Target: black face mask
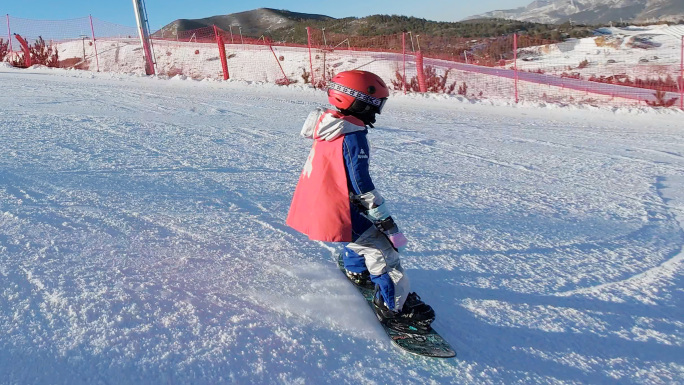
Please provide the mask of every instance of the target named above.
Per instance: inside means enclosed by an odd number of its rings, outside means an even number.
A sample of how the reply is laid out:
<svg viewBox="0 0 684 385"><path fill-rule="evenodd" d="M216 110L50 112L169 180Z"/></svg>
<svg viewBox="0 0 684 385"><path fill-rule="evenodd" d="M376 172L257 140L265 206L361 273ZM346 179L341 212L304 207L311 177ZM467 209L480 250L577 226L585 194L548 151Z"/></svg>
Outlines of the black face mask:
<svg viewBox="0 0 684 385"><path fill-rule="evenodd" d="M346 115L352 116L360 120L367 126L374 128L373 124L376 120L376 111L371 111L357 112L350 110L341 110L342 113Z"/></svg>
<svg viewBox="0 0 684 385"><path fill-rule="evenodd" d="M366 125L372 128L374 127L373 125L376 121L376 113L371 111L363 113L359 114L356 114L355 117L356 117L362 121Z"/></svg>
<svg viewBox="0 0 684 385"><path fill-rule="evenodd" d="M355 100L348 110L345 110L344 112L359 119L366 125L372 128L376 120L376 114L380 113L387 99L383 97L382 104L378 107L368 104L360 100Z"/></svg>

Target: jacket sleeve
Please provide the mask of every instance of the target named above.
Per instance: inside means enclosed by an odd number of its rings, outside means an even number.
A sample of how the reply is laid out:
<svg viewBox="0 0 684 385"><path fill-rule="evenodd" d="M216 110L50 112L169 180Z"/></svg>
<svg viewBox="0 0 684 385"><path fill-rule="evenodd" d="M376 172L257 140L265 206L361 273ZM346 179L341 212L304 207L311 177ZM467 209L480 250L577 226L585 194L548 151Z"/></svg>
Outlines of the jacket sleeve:
<svg viewBox="0 0 684 385"><path fill-rule="evenodd" d="M369 172L369 160L370 150L365 131L345 135L343 146L343 153L349 188L351 193L356 196L356 201L364 206L366 209L378 206L383 203L384 200L378 191L376 190Z"/></svg>

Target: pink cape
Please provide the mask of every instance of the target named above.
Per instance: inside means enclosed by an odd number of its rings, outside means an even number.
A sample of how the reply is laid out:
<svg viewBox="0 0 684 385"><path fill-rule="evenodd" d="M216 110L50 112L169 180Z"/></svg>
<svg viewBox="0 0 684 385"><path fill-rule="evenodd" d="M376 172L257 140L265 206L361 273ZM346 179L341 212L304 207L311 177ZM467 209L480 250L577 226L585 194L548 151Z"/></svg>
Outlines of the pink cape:
<svg viewBox="0 0 684 385"><path fill-rule="evenodd" d="M286 223L291 227L309 236L309 239L330 242L352 242L352 232L349 191L343 157L343 148L344 134L331 141L315 140L305 166L300 176L292 201Z"/></svg>

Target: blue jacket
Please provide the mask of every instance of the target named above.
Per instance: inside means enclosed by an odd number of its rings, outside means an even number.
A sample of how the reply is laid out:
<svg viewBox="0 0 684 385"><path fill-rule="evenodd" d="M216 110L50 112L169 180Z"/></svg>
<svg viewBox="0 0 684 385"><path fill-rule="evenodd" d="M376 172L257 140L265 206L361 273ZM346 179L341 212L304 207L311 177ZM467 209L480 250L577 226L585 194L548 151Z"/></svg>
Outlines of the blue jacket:
<svg viewBox="0 0 684 385"><path fill-rule="evenodd" d="M367 137L368 129L345 134L343 145L343 153L348 185L350 193L358 196L365 194L371 197L371 200L376 201L382 199L376 191L369 170L369 163L370 149ZM361 209L353 203L350 205L352 225L352 240L354 241L374 224L361 214Z"/></svg>
<svg viewBox="0 0 684 385"><path fill-rule="evenodd" d="M366 136L369 130L364 130L351 133L345 135L343 145L343 153L347 175L349 191L356 195L367 193L376 190L369 172L369 158L370 150L368 141Z"/></svg>

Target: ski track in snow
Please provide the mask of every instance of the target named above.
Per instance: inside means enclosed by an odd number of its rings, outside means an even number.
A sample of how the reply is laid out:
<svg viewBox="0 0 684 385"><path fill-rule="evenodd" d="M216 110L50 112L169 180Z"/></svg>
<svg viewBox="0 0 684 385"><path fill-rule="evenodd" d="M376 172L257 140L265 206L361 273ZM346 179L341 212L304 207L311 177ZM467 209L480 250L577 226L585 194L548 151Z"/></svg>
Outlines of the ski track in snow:
<svg viewBox="0 0 684 385"><path fill-rule="evenodd" d="M50 70L22 71L0 67L0 250L0 384L274 383L289 384L348 383L458 384L601 383L671 384L684 382L683 248L684 244L684 135L680 113L493 105L436 97L394 95L370 134L373 177L411 243L402 261L416 292L437 310L436 328L459 352L456 359L436 360L407 355L393 348L362 299L339 272L334 259L341 245L312 242L284 225L291 196L311 143L297 136L308 111L325 103L325 93L301 88L227 82L197 82Z"/></svg>

